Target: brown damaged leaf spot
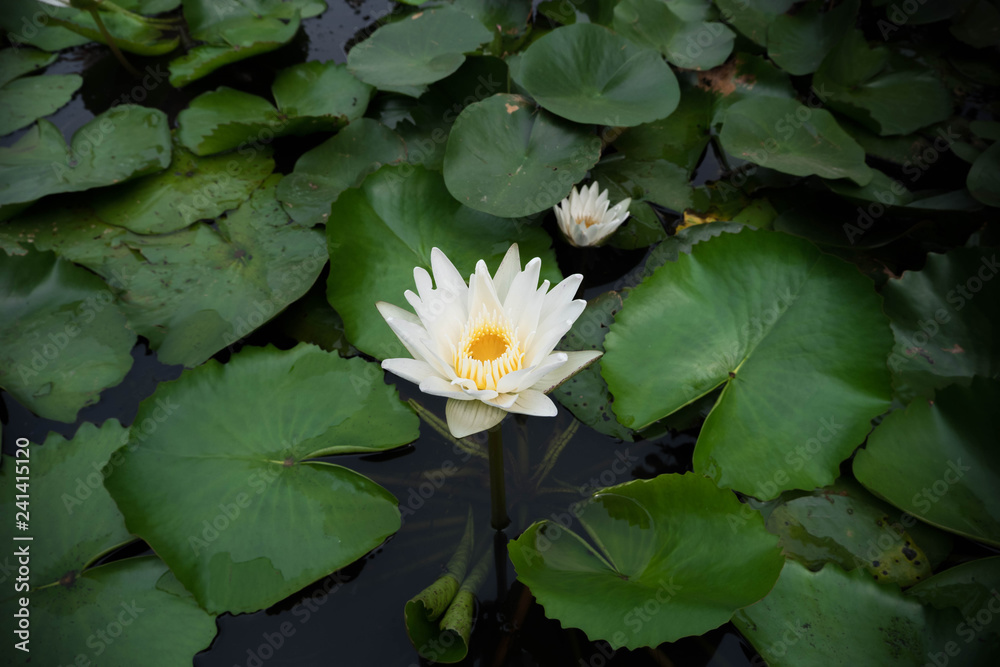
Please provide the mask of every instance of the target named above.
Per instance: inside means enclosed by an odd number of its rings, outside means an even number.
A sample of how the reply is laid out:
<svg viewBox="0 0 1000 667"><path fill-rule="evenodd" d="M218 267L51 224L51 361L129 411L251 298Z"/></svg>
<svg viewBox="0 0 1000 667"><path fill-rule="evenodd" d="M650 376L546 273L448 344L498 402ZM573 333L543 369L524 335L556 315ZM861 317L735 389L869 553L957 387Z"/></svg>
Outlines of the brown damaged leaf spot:
<svg viewBox="0 0 1000 667"><path fill-rule="evenodd" d="M720 66L698 74L698 87L705 90L724 96L728 96L735 92L738 84L751 90L756 83L756 77L749 74L739 74L739 70L743 63L741 58L738 57Z"/></svg>
<svg viewBox="0 0 1000 667"><path fill-rule="evenodd" d="M942 351L954 354L964 353L966 351L956 342L953 347L949 348L942 348Z"/></svg>
<svg viewBox="0 0 1000 667"><path fill-rule="evenodd" d="M417 19L423 15L423 12L419 12L410 17L412 21Z"/></svg>
<svg viewBox="0 0 1000 667"><path fill-rule="evenodd" d="M521 108L517 104L513 104L505 103L505 107L506 109L508 114L511 114L515 112Z"/></svg>

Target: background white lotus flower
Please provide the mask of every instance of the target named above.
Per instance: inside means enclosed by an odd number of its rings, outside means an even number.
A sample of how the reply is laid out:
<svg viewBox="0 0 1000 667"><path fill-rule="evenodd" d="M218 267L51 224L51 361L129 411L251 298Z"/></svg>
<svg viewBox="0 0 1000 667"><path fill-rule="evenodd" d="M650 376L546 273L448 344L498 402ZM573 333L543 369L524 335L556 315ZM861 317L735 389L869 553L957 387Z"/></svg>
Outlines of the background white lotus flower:
<svg viewBox="0 0 1000 667"><path fill-rule="evenodd" d="M495 275L491 277L484 261L479 261L468 285L444 253L435 247L430 255L435 287L428 272L419 266L413 270L418 294L408 290L404 294L416 314L385 302L378 302L378 309L413 358L384 359L381 367L414 383L425 393L447 397L446 416L450 431L456 437L464 437L497 425L508 412L542 416L556 416L556 407L546 393L600 356L600 351L560 352L552 350L585 308L585 300L572 300L583 276L571 275L549 291L549 280L538 284L541 262L536 256L522 269L516 243L508 251Z"/></svg>
<svg viewBox="0 0 1000 667"><path fill-rule="evenodd" d="M577 247L597 246L604 242L629 216L628 208L632 199L627 198L609 210L608 190L598 193L598 185L595 181L589 188L585 187L580 191L574 186L569 196L553 207L559 227L570 244Z"/></svg>

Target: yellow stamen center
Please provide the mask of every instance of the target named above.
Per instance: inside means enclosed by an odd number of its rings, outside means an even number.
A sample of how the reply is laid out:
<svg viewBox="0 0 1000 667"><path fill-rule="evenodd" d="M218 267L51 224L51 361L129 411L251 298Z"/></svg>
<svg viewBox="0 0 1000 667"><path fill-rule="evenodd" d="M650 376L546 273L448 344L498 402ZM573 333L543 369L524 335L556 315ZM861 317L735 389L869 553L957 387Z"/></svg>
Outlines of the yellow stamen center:
<svg viewBox="0 0 1000 667"><path fill-rule="evenodd" d="M602 221L591 216L584 216L577 218L577 223L584 225L588 228Z"/></svg>
<svg viewBox="0 0 1000 667"><path fill-rule="evenodd" d="M465 328L454 357L454 367L457 375L462 378L472 380L479 390L490 389L495 390L500 378L509 373L520 369L524 355L520 342L505 315L501 313L488 313L484 308L482 313L471 318Z"/></svg>

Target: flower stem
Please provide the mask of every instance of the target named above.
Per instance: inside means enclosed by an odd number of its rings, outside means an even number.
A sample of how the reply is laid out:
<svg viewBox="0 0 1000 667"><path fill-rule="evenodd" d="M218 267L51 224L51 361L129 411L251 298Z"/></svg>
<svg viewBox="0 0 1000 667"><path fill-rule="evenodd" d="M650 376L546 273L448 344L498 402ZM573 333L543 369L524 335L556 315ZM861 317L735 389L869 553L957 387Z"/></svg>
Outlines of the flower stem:
<svg viewBox="0 0 1000 667"><path fill-rule="evenodd" d="M507 527L510 523L506 507L502 434L501 425L497 424L488 430L488 441L490 476L491 504L491 524L494 529L501 530Z"/></svg>
<svg viewBox="0 0 1000 667"><path fill-rule="evenodd" d="M90 13L94 19L99 30L116 58L128 72L138 79L141 75L128 61L123 55L113 37L107 29L97 9L90 9Z"/></svg>

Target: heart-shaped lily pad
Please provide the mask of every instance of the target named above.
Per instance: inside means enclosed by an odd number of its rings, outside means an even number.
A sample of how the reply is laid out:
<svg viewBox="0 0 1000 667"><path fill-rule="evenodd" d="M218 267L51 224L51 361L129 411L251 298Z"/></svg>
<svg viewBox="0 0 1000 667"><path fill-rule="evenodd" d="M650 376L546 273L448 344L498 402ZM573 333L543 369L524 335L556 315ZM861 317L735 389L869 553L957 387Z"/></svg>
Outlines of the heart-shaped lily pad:
<svg viewBox="0 0 1000 667"><path fill-rule="evenodd" d="M528 586L549 617L584 631L591 640L604 639L615 649L624 646L632 649L674 641L685 636L702 634L728 621L734 611L765 596L779 575L783 561L776 547L776 539L765 531L760 516L750 511L749 519L737 526L728 519L741 514L741 504L730 491L721 489L705 478L691 473L683 475L662 475L652 480L639 480L604 489L574 512L598 549L593 548L569 529L547 520L534 524L507 546L519 579Z"/></svg>
<svg viewBox="0 0 1000 667"><path fill-rule="evenodd" d="M694 456L695 469L712 477L719 483L763 499L775 497L782 489L822 487L837 478L839 464L861 443L870 428L869 421L889 407L889 385L885 359L892 342L889 327L872 283L843 261L824 254L804 240L772 232L744 230L698 243L691 252L663 265L632 292L606 337L602 372L616 401L612 405L622 424L639 430L722 386L722 393L700 432Z"/></svg>
<svg viewBox="0 0 1000 667"><path fill-rule="evenodd" d="M381 27L367 39L352 48L348 55L348 66L351 72L361 80L380 89L418 97L426 90L427 85L444 78L456 71L465 60L465 53L473 51L491 39L491 33L476 18L456 9L445 7L413 14L397 22Z"/></svg>
<svg viewBox="0 0 1000 667"><path fill-rule="evenodd" d="M305 343L285 352L270 348L246 348L224 365L213 361L183 374L177 381L160 384L154 394L140 405L136 424L152 423L152 429L133 430L121 464L104 484L123 512L128 528L149 543L203 607L211 611L249 612L267 607L327 573L353 562L400 528L400 517L395 497L366 477L317 457L334 454L383 451L412 441L418 434L418 419L385 383L379 366L358 358L344 359Z"/></svg>
<svg viewBox="0 0 1000 667"><path fill-rule="evenodd" d="M735 33L722 23L717 21L718 13L713 5L699 0L675 0L671 3L658 0L623 0L614 6L614 26L615 30L637 44L657 49L674 65L686 69L709 70L724 63L732 51Z"/></svg>
<svg viewBox="0 0 1000 667"><path fill-rule="evenodd" d="M675 76L658 52L638 46L616 33L595 24L576 24L558 28L537 40L523 53L519 67L511 75L544 109L575 122L614 126L633 126L666 117L677 107L680 97L679 87Z"/></svg>
<svg viewBox="0 0 1000 667"><path fill-rule="evenodd" d="M444 162L445 181L452 195L468 207L502 217L519 217L536 213L557 204L600 158L601 140L579 126L535 108L527 98L517 95L498 94L465 108L455 122L449 137Z"/></svg>

